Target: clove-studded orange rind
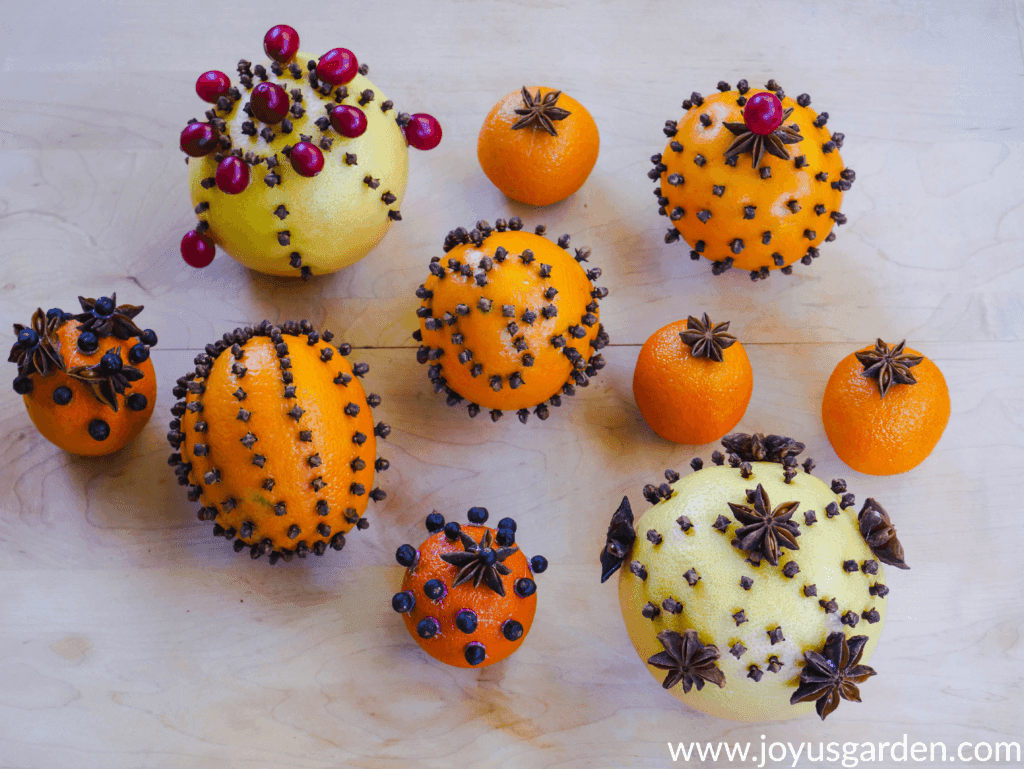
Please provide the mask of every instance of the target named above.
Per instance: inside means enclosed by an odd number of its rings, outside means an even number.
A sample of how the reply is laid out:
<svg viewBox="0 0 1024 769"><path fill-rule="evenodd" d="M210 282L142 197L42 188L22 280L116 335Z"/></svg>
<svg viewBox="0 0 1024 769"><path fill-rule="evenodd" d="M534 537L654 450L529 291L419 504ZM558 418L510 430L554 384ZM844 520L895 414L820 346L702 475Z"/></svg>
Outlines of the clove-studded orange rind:
<svg viewBox="0 0 1024 769"><path fill-rule="evenodd" d="M8 360L17 364L18 374L13 383L14 390L22 396L32 422L50 442L71 453L86 456L100 456L115 452L134 440L147 424L154 410L157 387L149 349L158 343L154 330L139 328L133 320L143 311L143 306L119 305L115 295L98 299L79 297L82 313L74 314L55 308L45 311L36 309L29 326L14 325L16 340Z"/></svg>
<svg viewBox="0 0 1024 769"><path fill-rule="evenodd" d="M476 416L481 408L488 409L494 421L511 409L525 423L531 411L542 420L549 416L548 405L559 406L563 395L572 395L605 365L599 352L609 340L599 321L598 301L607 295L607 289L593 285L601 274L600 268L583 266L590 256L590 248L577 248L571 255L568 234L553 243L544 236L545 228L540 226L532 233L522 231L522 222L514 217L507 222L499 219L493 229L483 220L471 231L460 228L451 232L445 242L446 257L431 260L429 277L418 289L420 327L413 335L421 344L416 358L426 366L435 391L446 394L449 406L468 401L469 415Z"/></svg>
<svg viewBox="0 0 1024 769"><path fill-rule="evenodd" d="M773 79L762 89L752 88L742 79L734 89L725 81L718 83L719 92L706 96L694 93L682 103L685 114L678 120L667 120L663 131L669 140L663 151L651 157L654 167L647 176L659 184L655 189L660 214L667 216L672 225L664 238L668 244L682 239L689 244L691 258L711 260L716 276L733 267L749 271L752 281L766 278L773 269L790 275L794 262L809 265L820 255L820 244L834 240L833 226L847 223L841 208L842 198L855 179L854 171L844 166L840 153L845 137L826 128L828 113L814 111L807 93L791 99Z"/></svg>
<svg viewBox="0 0 1024 769"><path fill-rule="evenodd" d="M235 540L235 552L248 551L253 559L267 554L271 563L294 556L323 555L329 546L340 551L350 530L369 525L363 516L369 501L382 501L386 493L374 487L375 473L389 468L388 460L376 457L376 438L386 438L391 429L381 421L374 424L372 409L380 404L380 396L366 394L359 379L369 371L366 363L349 363L350 345L334 343L330 331L318 332L306 321L273 325L266 320L258 326L229 332L196 357L196 369L178 380L175 395L181 399L172 409L173 419L168 439L175 451L169 459L181 484L187 486L190 501L200 501L199 520L215 521L214 534Z"/></svg>

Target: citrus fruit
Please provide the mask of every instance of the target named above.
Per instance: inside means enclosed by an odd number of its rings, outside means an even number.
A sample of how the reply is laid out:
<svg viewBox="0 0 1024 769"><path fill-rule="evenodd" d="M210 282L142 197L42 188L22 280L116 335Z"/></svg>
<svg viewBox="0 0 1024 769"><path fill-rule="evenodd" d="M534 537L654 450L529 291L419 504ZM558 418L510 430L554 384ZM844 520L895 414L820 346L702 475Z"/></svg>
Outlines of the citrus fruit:
<svg viewBox="0 0 1024 769"><path fill-rule="evenodd" d="M496 104L485 119L478 138L478 159L485 174L505 195L519 202L539 206L552 204L571 196L584 184L596 162L599 150L599 136L597 127L589 112L576 100L560 91L544 87L524 87L520 90L509 93Z"/></svg>
<svg viewBox="0 0 1024 769"><path fill-rule="evenodd" d="M855 173L844 166L839 152L845 137L826 128L829 113L812 110L807 93L791 100L773 79L762 89L752 88L742 79L734 89L724 81L718 84L719 92L705 97L696 92L683 102L684 117L666 122L664 132L670 140L663 151L655 155L649 177L660 184L655 190L660 212L673 223L664 240L669 243L682 239L690 245L692 259L703 257L712 261L715 275L733 267L749 271L753 280L765 278L776 268L791 274L794 261L809 265L818 255L821 242L834 240L833 225L847 222L841 211L842 196L855 179Z"/></svg>
<svg viewBox="0 0 1024 769"><path fill-rule="evenodd" d="M388 469L388 460L376 457L376 438L386 438L391 429L381 421L374 425L372 409L380 404L380 396L365 393L360 381L370 368L364 363L349 363L350 345L335 343L331 331L318 332L306 321L290 321L277 326L265 321L255 328L236 329L206 347L195 359L195 369L178 380L168 440L174 450L169 459L181 485L187 486L189 501L200 501L199 520L214 522L214 534L234 541L235 552L247 551L253 559L268 554L270 563L326 553L327 548L343 549L347 531L369 525L363 514L370 500L381 501L387 494L373 486L375 473Z"/></svg>
<svg viewBox="0 0 1024 769"><path fill-rule="evenodd" d="M445 521L436 511L426 518L426 525L431 536L416 549L407 544L397 549L396 559L406 570L401 589L392 599L392 609L401 614L410 634L427 653L444 663L458 667L483 667L505 659L519 648L530 629L536 608L536 584L532 576L547 569L547 561L541 555L528 559L515 544L516 522L510 518L501 519L496 530L484 526L489 514L485 507L470 508L468 525Z"/></svg>
<svg viewBox="0 0 1024 769"><path fill-rule="evenodd" d="M46 312L37 308L28 327L15 323L16 341L8 360L18 364L18 375L14 382L14 390L22 395L30 417L37 428L50 442L71 453L88 456L99 456L115 452L136 438L148 422L156 404L156 381L149 348L157 343L157 335L150 329L142 330L132 320L143 310L142 306L118 305L115 294L97 299L78 297L83 311L74 315L55 308Z"/></svg>
<svg viewBox="0 0 1024 769"><path fill-rule="evenodd" d="M929 359L901 343L890 346L879 338L874 347L865 348L844 358L833 371L826 386L822 404L822 418L826 433L838 456L853 469L870 475L888 475L902 473L914 468L932 453L946 426L951 408L947 385L939 368Z"/></svg>
<svg viewBox="0 0 1024 769"><path fill-rule="evenodd" d="M299 33L286 25L277 25L266 34L263 45L270 59L256 64L243 60L238 63L237 85L224 73L213 70L200 75L195 91L209 104L203 122L192 119L180 135L180 146L188 161L192 204L200 222L181 240L181 255L191 267L205 267L212 262L217 245L248 268L274 275L306 277L334 272L362 259L383 238L393 222L401 220L400 207L407 183L409 146L425 150L437 146L441 138L441 125L431 115L396 112L393 102L367 77L368 68L349 50L336 47L318 57L299 51Z"/></svg>
<svg viewBox="0 0 1024 769"><path fill-rule="evenodd" d="M607 289L592 285L601 275L600 268L584 268L591 249L577 248L574 255L569 253L569 235L562 235L555 244L543 236L544 226L537 227L534 233L523 232L521 219L513 218L506 222L500 218L493 229L483 220L471 232L461 228L450 232L445 242L446 257L431 260L429 277L418 289L420 327L412 336L421 343L416 358L426 366L436 393L446 393L449 406L469 400L468 413L475 417L483 407L490 410L491 419L497 420L505 410L513 410L525 424L531 409L541 420L549 417L548 405L560 406L562 395L572 395L605 365L599 352L609 340L600 323L598 301L607 295Z"/></svg>
<svg viewBox="0 0 1024 769"><path fill-rule="evenodd" d="M736 426L744 414L752 394L753 381L751 367L744 348L728 330L730 322L713 323L705 312L702 319L691 316L685 321L677 321L658 330L643 345L634 371L633 390L635 400L643 418L658 435L675 443L702 444L717 440Z"/></svg>
<svg viewBox="0 0 1024 769"><path fill-rule="evenodd" d="M907 569L903 549L887 512L870 497L856 514L854 498L840 478L828 485L812 474L813 462L796 463L804 445L785 436L735 433L726 437L707 468L699 457L690 464L695 471L685 477L666 471L666 484L646 486L644 496L653 506L635 519L628 498L624 498L611 520L601 559L602 582L619 571L619 602L633 646L661 685L685 704L714 716L743 721L764 721L790 718L816 710L823 720L844 700L860 702L859 686L876 673L866 665L879 640L885 618L888 589L882 564Z"/></svg>

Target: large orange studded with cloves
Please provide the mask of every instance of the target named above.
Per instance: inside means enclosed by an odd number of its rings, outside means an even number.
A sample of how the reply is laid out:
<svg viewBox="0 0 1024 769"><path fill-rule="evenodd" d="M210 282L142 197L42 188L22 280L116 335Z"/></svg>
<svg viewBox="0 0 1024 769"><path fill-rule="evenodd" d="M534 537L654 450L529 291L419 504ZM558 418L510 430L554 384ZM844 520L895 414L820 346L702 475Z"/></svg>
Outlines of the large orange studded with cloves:
<svg viewBox="0 0 1024 769"><path fill-rule="evenodd" d="M431 536L417 548L407 544L397 548L396 559L406 570L401 589L392 599L392 608L401 615L410 634L427 653L444 663L458 667L483 667L505 659L519 648L530 630L536 607L536 584L532 576L547 570L547 559L538 555L528 560L515 543L517 525L512 518L502 518L495 529L485 526L489 514L485 508L475 507L468 510L469 526L449 521L436 511L427 517L426 524Z"/></svg>
<svg viewBox="0 0 1024 769"><path fill-rule="evenodd" d="M288 322L278 327L265 320L260 326L229 332L196 358L196 370L179 379L169 441L176 451L169 459L192 501L201 501L200 520L215 521L214 534L235 540L236 553L247 549L253 559L267 554L271 563L294 556L323 555L328 546L340 551L351 528L368 526L363 515L369 500L382 501L386 493L373 487L375 471L387 470L388 461L376 456L376 438L385 438L391 429L380 421L374 426L372 408L380 404L379 395L367 396L359 380L369 369L365 363L350 364L346 357L351 351L349 344L334 345L331 332L318 333L308 322Z"/></svg>
<svg viewBox="0 0 1024 769"><path fill-rule="evenodd" d="M144 307L117 303L115 294L97 299L78 297L83 312L74 315L55 307L45 312L40 308L33 315L29 326L14 325L17 340L7 360L18 365L18 374L13 383L14 391L22 395L30 418L42 435L55 445L71 453L86 456L103 456L119 450L137 437L147 424L154 410L157 386L149 349L157 344L157 334L151 329L140 329L134 321Z"/></svg>
<svg viewBox="0 0 1024 769"><path fill-rule="evenodd" d="M773 79L762 89L752 88L742 79L733 90L725 81L718 83L719 92L705 97L695 92L682 105L686 112L680 120L666 121L664 132L670 139L663 152L652 156L651 179L661 183L655 190L660 212L673 223L664 240L669 243L684 239L690 246L692 259L711 259L716 276L733 267L749 271L752 280L767 278L770 270L780 269L789 275L796 261L808 266L818 256L820 243L834 240L833 225L847 222L840 209L843 195L855 179L854 171L845 167L839 152L845 137L826 128L828 112L816 113L807 94L790 99Z"/></svg>
<svg viewBox="0 0 1024 769"><path fill-rule="evenodd" d="M607 289L592 284L601 274L600 268L583 266L590 254L590 248L576 248L574 256L569 253L569 235L562 235L555 244L544 236L545 228L539 225L534 233L524 232L518 217L506 221L499 219L493 229L483 220L471 231L460 228L448 234L444 247L448 256L431 260L429 278L418 289L420 327L413 335L421 344L416 358L426 365L436 393L446 393L449 406L468 401L469 415L476 416L482 407L488 409L494 422L510 409L525 423L531 410L541 419L549 417L548 405L560 406L562 395L572 395L605 365L599 352L609 340L599 321L598 300L607 296Z"/></svg>

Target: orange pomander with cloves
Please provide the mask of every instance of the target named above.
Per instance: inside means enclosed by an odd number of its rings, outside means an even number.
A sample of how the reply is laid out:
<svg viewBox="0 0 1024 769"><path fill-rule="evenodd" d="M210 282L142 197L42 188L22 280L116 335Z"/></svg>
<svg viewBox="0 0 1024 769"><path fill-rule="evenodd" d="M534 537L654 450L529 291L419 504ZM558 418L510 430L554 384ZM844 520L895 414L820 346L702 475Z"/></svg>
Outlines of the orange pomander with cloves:
<svg viewBox="0 0 1024 769"><path fill-rule="evenodd" d="M853 170L845 167L839 152L845 136L825 129L829 113L812 110L807 93L790 100L773 79L762 90L750 88L744 79L733 90L727 82L718 83L719 92L705 97L695 92L681 104L686 112L680 120L667 121L663 132L670 138L663 152L653 156L649 178L661 183L655 190L661 212L673 225L665 237L667 244L683 239L691 246L691 257L711 259L716 276L733 267L749 271L752 281L765 278L776 268L789 275L796 261L808 266L818 255L821 242L834 240L833 224L845 225L846 217L840 211L843 194L856 178Z"/></svg>
<svg viewBox="0 0 1024 769"><path fill-rule="evenodd" d="M911 470L926 459L936 446L947 424L951 409L948 389L942 372L930 359L905 346L905 340L892 346L878 338L875 345L851 354L837 364L827 384L822 401L822 418L826 433L838 456L853 469L870 475L893 475Z"/></svg>
<svg viewBox="0 0 1024 769"><path fill-rule="evenodd" d="M467 399L470 417L486 408L495 422L505 410L515 410L521 422L526 423L531 409L542 420L549 416L548 404L559 407L562 395L572 395L605 365L599 353L609 340L599 321L598 300L607 296L607 289L592 284L602 274L599 268L584 269L582 265L590 255L590 248L576 248L574 257L568 252L570 236L562 235L555 244L544 237L545 228L539 225L534 233L522 232L522 221L514 217L507 222L499 218L493 229L483 220L471 231L461 228L449 233L444 243L447 259L432 258L429 279L418 288L420 327L412 336L421 343L417 356L418 362L429 365L428 374L436 392L445 392L450 407Z"/></svg>
<svg viewBox="0 0 1024 769"><path fill-rule="evenodd" d="M200 501L199 520L215 522L214 534L234 541L235 552L248 551L253 559L268 554L270 563L326 553L327 548L343 549L347 531L369 525L363 515L369 500L382 501L386 493L373 487L375 472L388 469L388 460L376 457L376 438L386 438L391 429L381 421L374 425L372 409L380 404L380 396L366 394L359 380L370 368L364 363L349 364L350 344L334 344L331 331L318 332L306 321L290 321L278 326L265 321L255 328L236 329L207 347L195 360L195 369L177 381L169 441L175 451L169 458L181 485L187 485L189 501Z"/></svg>
<svg viewBox="0 0 1024 769"><path fill-rule="evenodd" d="M469 526L447 521L437 511L427 517L426 526L431 535L418 549L406 543L397 549L396 560L407 569L401 590L392 597L392 609L401 614L410 634L427 653L444 663L458 667L484 667L505 659L519 648L530 629L536 608L536 584L532 576L547 569L547 559L538 555L528 559L515 544L516 524L512 518L503 518L495 529L484 526L490 514L484 507L473 507L468 512Z"/></svg>
<svg viewBox="0 0 1024 769"><path fill-rule="evenodd" d="M13 383L14 390L22 395L30 417L37 428L50 442L71 453L86 456L100 456L115 452L136 438L148 422L154 409L156 394L155 376L149 349L157 343L157 335L150 329L141 330L132 320L143 310L142 306L118 305L114 295L97 299L78 297L83 311L73 315L55 307L46 312L39 308L33 315L30 326L13 325L17 340L9 355L9 361L18 364L18 374Z"/></svg>

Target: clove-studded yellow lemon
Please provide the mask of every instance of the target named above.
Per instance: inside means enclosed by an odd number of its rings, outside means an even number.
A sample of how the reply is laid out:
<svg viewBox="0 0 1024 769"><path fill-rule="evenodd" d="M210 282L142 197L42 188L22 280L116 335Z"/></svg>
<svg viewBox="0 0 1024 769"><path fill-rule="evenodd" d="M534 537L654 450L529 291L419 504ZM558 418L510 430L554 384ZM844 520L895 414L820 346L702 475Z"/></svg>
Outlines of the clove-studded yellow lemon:
<svg viewBox="0 0 1024 769"><path fill-rule="evenodd" d="M635 520L626 497L613 517L601 556L603 581L621 568L618 597L630 639L651 673L679 700L710 715L744 721L766 721L795 717L815 709L825 719L843 700L860 701L860 686L876 673L867 663L878 642L884 622L888 589L882 563L907 569L902 548L887 512L873 499L866 500L857 513L854 498L841 479L828 485L811 474L814 463L796 464L804 445L783 436L733 434L722 440L728 454L716 451L710 467L695 459L692 474L682 477L670 470L663 485L646 487L644 494L653 506Z"/></svg>
<svg viewBox="0 0 1024 769"><path fill-rule="evenodd" d="M432 115L397 113L392 102L367 76L368 69L347 49L337 47L318 57L298 51L298 33L281 24L268 32L263 44L270 60L256 65L244 60L238 64L238 86L223 72L209 71L200 76L195 90L210 106L203 122L192 120L182 132L180 144L189 164L191 199L200 223L181 240L183 259L194 268L208 266L218 245L247 267L272 275L306 276L333 272L360 260L383 238L392 223L401 219L400 206L407 184L409 145L428 150L439 143L442 129Z"/></svg>

